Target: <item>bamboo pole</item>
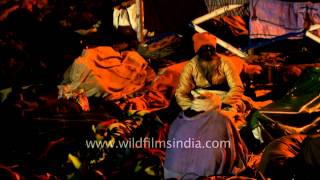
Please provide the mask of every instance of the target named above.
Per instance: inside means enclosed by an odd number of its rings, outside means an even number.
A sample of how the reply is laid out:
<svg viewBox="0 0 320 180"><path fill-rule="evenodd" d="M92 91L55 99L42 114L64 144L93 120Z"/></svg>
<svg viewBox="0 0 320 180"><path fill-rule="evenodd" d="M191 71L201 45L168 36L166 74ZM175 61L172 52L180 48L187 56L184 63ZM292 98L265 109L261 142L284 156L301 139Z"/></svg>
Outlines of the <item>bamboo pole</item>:
<svg viewBox="0 0 320 180"><path fill-rule="evenodd" d="M320 37L315 35L310 31L313 31L319 29L320 29L320 24L316 24L318 25L312 25L306 33L306 36L320 44Z"/></svg>
<svg viewBox="0 0 320 180"><path fill-rule="evenodd" d="M197 18L192 21L193 24L197 25L202 23L208 20L225 13L227 11L229 11L237 8L243 6L240 4L231 4L233 5L228 5L220 8L200 17Z"/></svg>
<svg viewBox="0 0 320 180"><path fill-rule="evenodd" d="M232 5L228 5L220 8L212 12L197 18L192 21L192 25L193 24L196 31L199 32L207 32L207 31L199 26L198 25L208 20L225 13L227 11L229 11L237 8L243 6L240 4L234 4ZM241 51L230 44L217 37L217 44L218 44L226 49L242 58L248 57L247 53Z"/></svg>
<svg viewBox="0 0 320 180"><path fill-rule="evenodd" d="M137 11L138 25L137 34L137 38L140 43L143 43L144 37L144 11L143 0L136 0Z"/></svg>
<svg viewBox="0 0 320 180"><path fill-rule="evenodd" d="M218 44L226 49L242 58L245 58L249 56L244 52L243 52L240 50L236 48L230 44L217 37L216 36L217 41L217 45ZM207 32L206 30L202 28L197 25L194 25L194 27L196 31L201 33L202 32Z"/></svg>

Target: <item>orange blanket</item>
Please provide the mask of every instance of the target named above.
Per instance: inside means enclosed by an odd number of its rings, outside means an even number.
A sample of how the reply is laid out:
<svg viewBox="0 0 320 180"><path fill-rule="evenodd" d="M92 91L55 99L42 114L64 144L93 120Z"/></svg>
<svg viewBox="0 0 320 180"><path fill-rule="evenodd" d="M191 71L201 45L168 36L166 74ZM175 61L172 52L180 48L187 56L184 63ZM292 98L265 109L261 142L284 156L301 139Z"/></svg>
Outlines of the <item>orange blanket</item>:
<svg viewBox="0 0 320 180"><path fill-rule="evenodd" d="M104 97L110 100L116 100L131 94L144 86L147 79L147 70L148 64L136 51L128 51L121 54L110 47L104 47L100 47L84 50L83 54L79 58L78 57L65 73L63 83L59 86L59 93L60 97L72 97L77 92L81 90L85 92L88 97L93 96Z"/></svg>

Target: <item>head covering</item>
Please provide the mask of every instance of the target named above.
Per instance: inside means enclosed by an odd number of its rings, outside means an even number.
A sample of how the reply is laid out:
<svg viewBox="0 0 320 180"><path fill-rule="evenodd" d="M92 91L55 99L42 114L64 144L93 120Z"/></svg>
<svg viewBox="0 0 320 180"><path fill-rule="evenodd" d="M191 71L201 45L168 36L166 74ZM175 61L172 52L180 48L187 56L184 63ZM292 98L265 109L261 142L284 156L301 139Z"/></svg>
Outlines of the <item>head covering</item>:
<svg viewBox="0 0 320 180"><path fill-rule="evenodd" d="M200 48L205 45L213 45L211 46L216 47L216 37L213 35L207 32L202 32L204 33L197 33L193 35L194 49L195 53L197 53Z"/></svg>

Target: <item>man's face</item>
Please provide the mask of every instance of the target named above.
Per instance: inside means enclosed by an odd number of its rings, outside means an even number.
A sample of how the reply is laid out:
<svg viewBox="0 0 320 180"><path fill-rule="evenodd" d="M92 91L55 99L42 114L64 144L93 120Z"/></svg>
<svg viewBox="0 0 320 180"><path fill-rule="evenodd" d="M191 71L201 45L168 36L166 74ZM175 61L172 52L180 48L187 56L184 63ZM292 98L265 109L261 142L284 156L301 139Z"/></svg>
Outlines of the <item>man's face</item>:
<svg viewBox="0 0 320 180"><path fill-rule="evenodd" d="M203 71L206 74L210 72L214 69L216 68L214 68L219 62L219 58L218 58L216 53L216 49L214 46L210 45L204 45L202 46L201 46L197 53L198 57L198 63L200 67Z"/></svg>

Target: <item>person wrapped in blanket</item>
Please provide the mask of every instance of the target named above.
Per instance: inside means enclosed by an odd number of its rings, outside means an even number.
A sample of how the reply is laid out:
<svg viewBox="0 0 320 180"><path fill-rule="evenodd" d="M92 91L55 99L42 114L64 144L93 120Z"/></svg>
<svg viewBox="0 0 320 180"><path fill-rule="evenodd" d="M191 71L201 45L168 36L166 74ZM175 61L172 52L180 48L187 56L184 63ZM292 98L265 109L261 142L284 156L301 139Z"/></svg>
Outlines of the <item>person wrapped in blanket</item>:
<svg viewBox="0 0 320 180"><path fill-rule="evenodd" d="M183 110L173 122L170 128L168 137L164 169L164 173L165 179L173 178L194 179L199 176L224 175L237 175L245 169L248 151L234 123L234 116L243 110L243 96L244 88L238 71L231 62L216 53L216 38L212 34L206 33L198 33L193 36L194 45L194 49L197 55L186 64L180 76L180 80L175 94L178 104Z"/></svg>

